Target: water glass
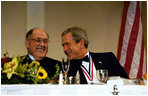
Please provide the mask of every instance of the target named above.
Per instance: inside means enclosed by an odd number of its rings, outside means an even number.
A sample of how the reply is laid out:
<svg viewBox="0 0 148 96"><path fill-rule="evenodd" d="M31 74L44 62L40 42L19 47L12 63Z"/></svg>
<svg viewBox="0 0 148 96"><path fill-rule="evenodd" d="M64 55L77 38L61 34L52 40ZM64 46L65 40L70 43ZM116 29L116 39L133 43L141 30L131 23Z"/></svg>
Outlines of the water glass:
<svg viewBox="0 0 148 96"><path fill-rule="evenodd" d="M66 84L76 84L76 77L74 76L70 76L66 78Z"/></svg>
<svg viewBox="0 0 148 96"><path fill-rule="evenodd" d="M104 69L98 69L100 70L96 70L96 74L97 78L100 82L101 83L106 83L108 78L108 70Z"/></svg>

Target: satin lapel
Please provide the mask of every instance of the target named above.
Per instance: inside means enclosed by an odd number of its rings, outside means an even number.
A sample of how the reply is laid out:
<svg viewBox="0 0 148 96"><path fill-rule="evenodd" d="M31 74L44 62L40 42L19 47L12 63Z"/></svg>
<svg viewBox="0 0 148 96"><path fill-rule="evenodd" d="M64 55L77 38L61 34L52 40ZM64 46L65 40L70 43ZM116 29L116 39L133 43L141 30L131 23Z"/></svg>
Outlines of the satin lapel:
<svg viewBox="0 0 148 96"><path fill-rule="evenodd" d="M94 55L94 54L90 52L90 54L94 63L95 67L98 69L99 68L98 64L97 59Z"/></svg>

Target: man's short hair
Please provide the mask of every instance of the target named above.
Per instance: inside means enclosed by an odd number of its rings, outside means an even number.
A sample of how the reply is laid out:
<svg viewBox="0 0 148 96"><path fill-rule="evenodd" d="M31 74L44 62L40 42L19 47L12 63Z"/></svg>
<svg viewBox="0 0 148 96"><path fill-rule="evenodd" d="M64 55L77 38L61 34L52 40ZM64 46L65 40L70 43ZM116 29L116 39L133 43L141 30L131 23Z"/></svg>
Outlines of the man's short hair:
<svg viewBox="0 0 148 96"><path fill-rule="evenodd" d="M76 42L76 43L80 42L80 40L84 39L85 43L85 48L88 48L89 41L88 40L87 34L85 30L79 27L75 26L73 27L71 27L65 30L61 35L62 37L67 34L70 33L72 33L73 38Z"/></svg>

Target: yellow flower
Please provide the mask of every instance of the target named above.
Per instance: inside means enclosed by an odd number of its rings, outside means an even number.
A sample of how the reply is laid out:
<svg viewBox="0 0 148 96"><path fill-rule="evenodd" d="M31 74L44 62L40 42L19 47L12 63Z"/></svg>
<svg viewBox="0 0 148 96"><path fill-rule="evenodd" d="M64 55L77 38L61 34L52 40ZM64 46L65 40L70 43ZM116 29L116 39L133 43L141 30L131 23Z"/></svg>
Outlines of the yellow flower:
<svg viewBox="0 0 148 96"><path fill-rule="evenodd" d="M48 75L47 76L47 72L42 68L38 68L40 69L37 71L37 78L40 79L46 79Z"/></svg>
<svg viewBox="0 0 148 96"><path fill-rule="evenodd" d="M9 80L12 76L12 74L17 74L15 71L16 67L17 69L18 63L17 57L16 57L12 59L13 60L9 62L4 64L4 68L3 73L7 73L7 77Z"/></svg>
<svg viewBox="0 0 148 96"><path fill-rule="evenodd" d="M37 61L33 61L30 63L33 63L34 65L34 63L38 65L39 67L40 63Z"/></svg>

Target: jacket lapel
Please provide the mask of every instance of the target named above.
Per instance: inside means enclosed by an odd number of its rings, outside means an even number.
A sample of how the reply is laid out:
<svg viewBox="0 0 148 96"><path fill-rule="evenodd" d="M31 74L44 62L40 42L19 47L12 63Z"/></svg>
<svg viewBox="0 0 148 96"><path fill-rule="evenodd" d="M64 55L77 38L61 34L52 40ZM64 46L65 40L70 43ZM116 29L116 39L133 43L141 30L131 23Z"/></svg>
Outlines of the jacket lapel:
<svg viewBox="0 0 148 96"><path fill-rule="evenodd" d="M96 68L97 69L106 69L106 64L102 55L100 54L98 54L90 52L90 56L91 55L93 61Z"/></svg>

